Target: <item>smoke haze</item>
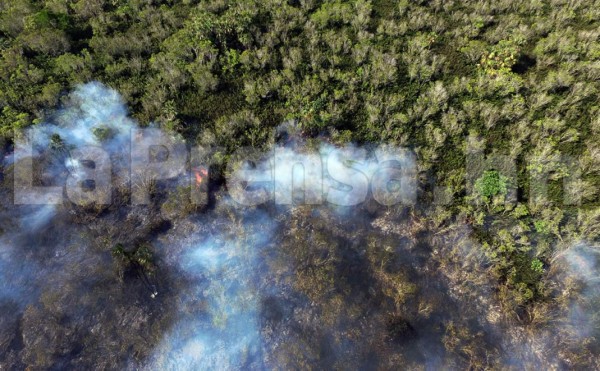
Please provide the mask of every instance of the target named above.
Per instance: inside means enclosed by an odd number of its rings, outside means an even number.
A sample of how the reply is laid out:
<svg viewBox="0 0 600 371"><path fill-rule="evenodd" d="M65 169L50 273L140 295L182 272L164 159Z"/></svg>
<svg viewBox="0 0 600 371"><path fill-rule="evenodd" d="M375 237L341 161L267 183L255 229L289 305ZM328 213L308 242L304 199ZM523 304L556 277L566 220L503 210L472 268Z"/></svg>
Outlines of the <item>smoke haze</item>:
<svg viewBox="0 0 600 371"><path fill-rule="evenodd" d="M477 286L464 280L467 272L483 277L489 264L471 236L473 232L460 217L442 226L425 220L424 215L436 214L439 210L415 204L419 190L415 158L409 151L392 147L334 146L322 138L313 149L300 139L275 143L255 161L241 161L232 170L227 184L212 184L211 205L191 205L189 192L191 172L185 169L187 159L163 174L162 184L147 184L148 204L132 202L141 178L132 177L128 169L138 124L130 118L120 94L98 82L78 86L61 109L30 133L29 147L19 144L3 165L0 249L0 306L5 312L0 323L0 364L5 368L158 369L329 369L468 368L568 367L553 355L562 346L557 339L569 332L569 348L598 335L598 320L593 313L599 299L597 247L575 245L564 252L547 280L557 292L567 286L573 292L567 308L547 308L561 328L551 334L509 321L501 315L492 279L482 278ZM70 175L80 189L92 165L76 160L71 154L87 146L99 147L110 157L110 203L77 203L62 195ZM13 205L15 176L35 187L59 187L60 202L44 205ZM157 130L145 132L138 144L173 143L171 156L184 152L178 137ZM17 170L25 160L35 169L28 175ZM577 352L570 348L561 358L567 359ZM175 212L164 212L167 204L174 204Z"/></svg>

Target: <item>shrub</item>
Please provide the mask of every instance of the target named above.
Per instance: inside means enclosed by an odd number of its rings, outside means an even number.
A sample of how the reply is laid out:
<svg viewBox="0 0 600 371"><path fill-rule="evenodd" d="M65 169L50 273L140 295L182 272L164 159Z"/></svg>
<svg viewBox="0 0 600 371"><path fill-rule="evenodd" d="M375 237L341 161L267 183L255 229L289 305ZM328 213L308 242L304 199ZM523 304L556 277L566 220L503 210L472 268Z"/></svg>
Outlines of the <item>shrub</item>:
<svg viewBox="0 0 600 371"><path fill-rule="evenodd" d="M492 197L499 195L506 195L507 192L508 178L502 175L496 170L487 170L475 183L475 191L487 201L491 200Z"/></svg>

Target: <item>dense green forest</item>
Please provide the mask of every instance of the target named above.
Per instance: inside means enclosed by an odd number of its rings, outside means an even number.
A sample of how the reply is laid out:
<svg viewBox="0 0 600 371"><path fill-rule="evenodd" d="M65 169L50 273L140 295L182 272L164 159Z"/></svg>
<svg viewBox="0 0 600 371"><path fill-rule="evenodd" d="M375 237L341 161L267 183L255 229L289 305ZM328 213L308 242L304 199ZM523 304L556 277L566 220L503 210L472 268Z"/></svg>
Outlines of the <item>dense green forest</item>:
<svg viewBox="0 0 600 371"><path fill-rule="evenodd" d="M390 144L411 149L416 155L419 188L416 206L383 208L366 202L350 227L344 218L322 209L318 216L304 204L277 220L289 227L272 239L279 245L266 255L272 279L312 303L303 307L304 321L287 325L287 339L269 327L270 358L254 368L350 369L357 365L374 369L445 367L453 369L596 368L600 354L600 288L596 280L600 249L594 246L600 238L600 4L594 1L353 0L349 1L287 0L167 0L0 0L0 154L11 152L15 130L49 122L79 85L96 80L120 93L132 117L143 126L153 124L167 132L181 135L189 145L222 148L212 159L211 189L218 199L225 188L224 170L233 151L246 145L265 150L276 144L278 127L291 121L304 143L326 142L334 146ZM0 360L9 366L30 366L34 369L87 365L65 361L68 352L32 349L44 346L44 339L29 343L1 335ZM121 353L107 369L133 361L145 366L158 340L124 340L121 347L111 343L118 335L107 335L110 345L86 344L96 351ZM121 271L132 265L161 275L162 267L144 267L153 256L145 244L134 252L112 251L114 263ZM49 303L29 306L19 324L2 331L17 332L44 312L56 312ZM414 355L410 343L416 338L435 345L437 362ZM166 312L157 311L155 326L139 337L155 338L172 318ZM174 231L185 235L187 215L204 211L181 208ZM110 252L116 243L135 243L102 230L108 236L98 249ZM216 206L219 218L244 219ZM267 311L267 322L285 315ZM47 340L51 350L69 346ZM187 202L174 195L165 204ZM448 296L462 304L446 304ZM22 342L30 349L18 354ZM392 252L402 243L402 254ZM363 287L355 280L373 282ZM142 233L156 233L154 226Z"/></svg>

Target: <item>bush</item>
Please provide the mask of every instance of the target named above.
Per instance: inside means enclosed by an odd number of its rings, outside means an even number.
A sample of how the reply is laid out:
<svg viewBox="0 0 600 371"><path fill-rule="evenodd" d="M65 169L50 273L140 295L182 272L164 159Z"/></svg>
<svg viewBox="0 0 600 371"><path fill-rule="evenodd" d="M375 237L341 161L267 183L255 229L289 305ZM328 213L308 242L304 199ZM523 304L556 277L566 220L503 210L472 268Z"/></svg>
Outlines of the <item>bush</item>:
<svg viewBox="0 0 600 371"><path fill-rule="evenodd" d="M487 201L491 200L492 197L499 195L506 195L507 192L508 178L502 175L498 171L492 170L487 170L475 183L475 191Z"/></svg>

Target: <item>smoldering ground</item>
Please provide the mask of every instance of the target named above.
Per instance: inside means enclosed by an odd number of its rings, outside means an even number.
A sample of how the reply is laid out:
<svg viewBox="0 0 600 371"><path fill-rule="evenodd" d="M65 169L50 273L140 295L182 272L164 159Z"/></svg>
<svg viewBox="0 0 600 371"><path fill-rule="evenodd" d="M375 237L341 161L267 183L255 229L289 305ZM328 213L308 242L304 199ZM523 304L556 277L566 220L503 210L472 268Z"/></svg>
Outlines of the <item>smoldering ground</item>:
<svg viewBox="0 0 600 371"><path fill-rule="evenodd" d="M68 153L85 145L100 145L117 160L126 153L129 133L134 124L128 117L118 94L94 82L81 87L74 92L64 108L56 112L49 123L40 124L29 148L17 148L3 165L2 207L0 213L2 221L2 288L0 296L4 306L12 309L4 314L2 361L7 368L31 366L41 368L87 367L108 368L143 359L154 344L156 325L167 318L158 301L148 299L148 293L162 270L151 262L142 267L135 254L164 224L159 212L151 207L124 206L123 197L127 197L126 192L119 188L112 194L114 203L109 205L79 205L71 202L47 203L37 198L27 205L27 199L16 202L13 184L23 184L22 179L16 181L14 177L25 176L28 187L59 187L61 199L67 176L76 173ZM114 256L113 249L116 242L125 246L129 257ZM24 161L33 166L28 173L15 171ZM115 181L118 185L124 178L115 173ZM127 332L129 340L119 337Z"/></svg>
<svg viewBox="0 0 600 371"><path fill-rule="evenodd" d="M274 175L264 203L242 206L229 196L226 184L211 184L211 203L197 206L190 201L188 172L163 183L146 182L150 202L139 205L132 202L133 178L120 166L131 150L131 129L137 128L117 93L97 83L80 86L46 124L40 124L41 136L33 141L31 186L61 186L80 169L70 161L73 150L88 145L98 146L111 156L110 204L80 204L63 197L53 205L14 205L14 166L28 158L18 153L3 164L0 252L0 303L4 314L0 323L0 361L5 368L162 369L289 369L508 368L532 367L565 368L591 353L596 322L593 305L597 265L589 263L595 249L565 253L564 264L556 264L548 278L559 294L566 284L571 296L564 309L547 306L564 330L551 332L547 324L537 326L505 317L498 305L495 279L486 272L489 264L466 221L458 217L440 224L434 221L439 209L417 205L381 204L368 186L364 200L341 198L316 205L294 203L324 188L320 177L298 178L303 191L284 202L297 184L293 177L277 176L270 160L238 164L237 169L257 171L259 178ZM362 146L335 147L321 140L317 153L344 154L369 180L379 171L375 157L364 156ZM293 174L295 163L306 163L306 143L297 136L291 141L271 143L284 165L275 167L284 174ZM340 175L349 165L332 157L334 162L324 164L336 192L348 191ZM388 193L402 189L405 196L411 194L392 167L380 173L381 180L395 179ZM570 335L567 348L558 338L577 329L582 317L590 330ZM410 165L409 157L399 158L404 165ZM585 267L572 270L572 261Z"/></svg>

